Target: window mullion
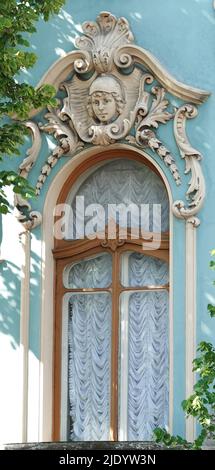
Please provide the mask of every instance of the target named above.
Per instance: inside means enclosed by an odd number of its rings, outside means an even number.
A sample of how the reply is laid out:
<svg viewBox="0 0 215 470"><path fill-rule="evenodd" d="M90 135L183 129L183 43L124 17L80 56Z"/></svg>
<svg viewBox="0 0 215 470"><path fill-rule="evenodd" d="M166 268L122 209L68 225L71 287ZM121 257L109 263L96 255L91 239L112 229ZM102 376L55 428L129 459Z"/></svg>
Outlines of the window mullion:
<svg viewBox="0 0 215 470"><path fill-rule="evenodd" d="M147 286L143 286L121 287L121 292L130 292L137 291L135 292L142 291L156 291L165 290L169 290L169 284L163 284L165 285Z"/></svg>
<svg viewBox="0 0 215 470"><path fill-rule="evenodd" d="M112 292L112 288L111 286L107 288L73 288L64 288L63 293L95 293Z"/></svg>
<svg viewBox="0 0 215 470"><path fill-rule="evenodd" d="M110 441L118 441L118 370L119 336L119 297L120 293L119 270L119 254L116 250L113 254L112 277L112 341L111 364L111 408L110 431Z"/></svg>

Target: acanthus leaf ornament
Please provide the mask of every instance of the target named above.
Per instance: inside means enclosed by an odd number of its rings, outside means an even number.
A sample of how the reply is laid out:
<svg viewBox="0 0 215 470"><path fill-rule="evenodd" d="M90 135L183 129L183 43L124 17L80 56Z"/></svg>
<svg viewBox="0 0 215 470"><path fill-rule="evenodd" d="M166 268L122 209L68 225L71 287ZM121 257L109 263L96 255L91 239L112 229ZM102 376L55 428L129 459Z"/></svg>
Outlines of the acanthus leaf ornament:
<svg viewBox="0 0 215 470"><path fill-rule="evenodd" d="M137 144L140 147L149 147L152 151L157 153L159 157L163 160L165 164L170 170L177 185L181 185L181 180L180 176L179 171L175 162L174 158L165 146L157 137L154 131L151 130L151 127L158 128L160 122L164 124L173 118L173 114L166 111L169 103L165 96L165 89L158 87L153 87L151 91L155 97L152 101L151 107L146 115L140 110L139 110L135 124L135 137L129 135L126 140L127 140L131 143Z"/></svg>
<svg viewBox="0 0 215 470"><path fill-rule="evenodd" d="M189 141L184 151L179 129L180 118L185 110L178 110L173 112L168 110L169 102L166 97L167 92L191 103L201 103L207 99L210 93L183 84L170 75L150 52L134 44L134 39L127 20L123 18L117 18L109 12L101 12L95 21L87 21L82 25L83 35L75 40L76 50L71 52L57 61L50 69L39 84L48 83L53 84L59 90L63 90L65 95L57 110L50 109L45 116L47 122L40 127L41 131L52 133L58 142L54 150L43 166L37 182L36 190L38 195L51 170L62 156L72 156L83 147L91 145L106 147L126 140L131 144L155 152L172 174L177 186L181 184L181 177L176 160L158 134L160 125L168 125L169 121L174 119L175 136L182 156L186 162L186 172L192 172L192 177L187 194L189 201L188 207L183 201L176 201L173 208L174 214L179 217L185 217L192 216L201 206L204 195L204 180L199 162L199 154L196 150L188 159L189 149ZM194 117L186 107L186 117Z"/></svg>
<svg viewBox="0 0 215 470"><path fill-rule="evenodd" d="M128 21L122 17L118 19L115 16L108 12L101 12L95 22L91 21L86 21L82 26L84 36L77 38L75 44L77 48L91 53L95 70L99 73L108 72L112 71L113 67L114 53L117 48L133 41L133 35L130 30Z"/></svg>
<svg viewBox="0 0 215 470"><path fill-rule="evenodd" d="M173 205L173 212L178 217L187 219L197 214L202 206L205 198L205 182L200 163L202 157L200 152L191 146L191 145L186 134L186 120L196 117L197 113L195 106L186 103L177 110L174 121L174 133L176 142L180 152L181 158L185 160L185 174L191 173L191 178L188 185L189 187L186 193L187 205L183 200L175 201Z"/></svg>
<svg viewBox="0 0 215 470"><path fill-rule="evenodd" d="M56 164L60 158L64 155L70 156L73 152L83 147L83 143L78 139L78 135L74 130L72 123L66 115L59 110L49 108L49 112L44 116L48 119L48 123L44 125L40 125L40 129L46 132L46 133L53 134L60 144L55 147L52 153L48 158L44 166L42 167L41 172L36 185L36 194L39 195L41 188L46 180L52 169Z"/></svg>
<svg viewBox="0 0 215 470"><path fill-rule="evenodd" d="M39 129L36 123L32 121L26 121L24 124L31 132L33 142L31 147L27 151L27 155L24 159L19 167L19 175L26 179L28 178L29 173L34 165L37 159L40 150L41 144L41 137ZM17 213L17 217L19 221L23 225L26 230L30 230L36 227L41 224L42 220L42 216L40 212L31 210L31 204L27 200L23 198L17 193L14 198L14 203Z"/></svg>

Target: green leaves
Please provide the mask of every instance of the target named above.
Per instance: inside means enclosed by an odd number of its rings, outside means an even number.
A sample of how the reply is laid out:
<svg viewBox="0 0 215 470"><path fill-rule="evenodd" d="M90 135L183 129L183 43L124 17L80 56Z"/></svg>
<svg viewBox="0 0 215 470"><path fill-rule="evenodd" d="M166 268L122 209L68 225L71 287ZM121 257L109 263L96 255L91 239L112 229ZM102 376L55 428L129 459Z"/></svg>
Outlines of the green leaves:
<svg viewBox="0 0 215 470"><path fill-rule="evenodd" d="M215 268L215 261L213 260L211 260L210 263L210 268L214 270Z"/></svg>
<svg viewBox="0 0 215 470"><path fill-rule="evenodd" d="M215 350L214 346L210 343L203 341L199 343L197 350L199 355L193 362L193 370L198 373L198 379L194 387L194 394L182 402L182 406L188 416L195 416L202 427L202 431L194 443L194 448L198 448L201 447L203 442L206 437L215 438ZM215 317L215 306L209 303L208 307L208 311L211 317ZM215 262L211 260L210 266L213 270L215 266ZM212 250L211 255L215 256L215 250Z"/></svg>
<svg viewBox="0 0 215 470"><path fill-rule="evenodd" d="M22 124L17 122L18 123L15 123L5 124L0 127L0 161L6 155L15 155L13 154L19 155L19 146L23 144L24 140L24 136L28 134L28 131L26 127Z"/></svg>
<svg viewBox="0 0 215 470"><path fill-rule="evenodd" d="M19 147L24 143L24 138L28 131L22 123L11 121L14 116L20 120L27 119L29 114L32 109L39 109L48 106L56 106L56 101L54 97L56 93L54 87L46 85L36 90L35 88L25 83L18 83L17 78L24 69L28 69L34 66L37 58L35 54L24 49L25 47L29 47L29 42L26 38L26 33L30 34L36 31L35 24L41 17L47 21L52 14L57 14L65 2L65 0L4 0L0 2L0 162L5 157L20 154ZM4 186L12 186L15 193L20 194L22 198L33 197L35 193L26 180L13 172L0 171L0 213L7 213L9 210L9 205L4 190ZM4 123L6 118L7 124Z"/></svg>
<svg viewBox="0 0 215 470"><path fill-rule="evenodd" d="M5 16L0 15L0 33L5 30L10 29L8 28L12 27L12 20L9 18L3 17Z"/></svg>
<svg viewBox="0 0 215 470"><path fill-rule="evenodd" d="M199 354L197 358L193 360L193 369L198 375L198 379L194 387L194 392L192 395L182 402L182 408L186 413L186 417L192 416L196 418L202 429L199 435L193 444L186 442L188 441L181 442L182 445L191 449L200 449L202 446L206 438L215 439L215 347L210 343L203 341L199 343L197 350ZM156 442L162 442L166 445L173 447L180 442L179 436L171 436L163 429L157 428L154 432ZM215 306L209 303L208 307L208 311L211 317L215 317ZM211 260L210 265L211 269L215 269L215 261ZM212 250L210 255L215 256L215 250Z"/></svg>
<svg viewBox="0 0 215 470"><path fill-rule="evenodd" d="M15 172L11 171L1 171L0 174L0 213L6 214L9 210L9 202L8 202L5 194L4 189L7 186L13 186L13 189L14 193L18 194L24 199L35 196L35 190L31 187L26 179L16 174Z"/></svg>
<svg viewBox="0 0 215 470"><path fill-rule="evenodd" d="M168 433L164 428L158 428L154 430L155 441L158 443L162 443L166 446L171 448L178 447L182 448L191 449L192 445L192 444L188 442L180 436L173 436Z"/></svg>
<svg viewBox="0 0 215 470"><path fill-rule="evenodd" d="M208 304L208 310L210 314L211 317L215 317L215 306L211 304Z"/></svg>
<svg viewBox="0 0 215 470"><path fill-rule="evenodd" d="M56 91L54 87L49 85L44 85L40 88L36 90L31 86L24 83L20 84L12 83L11 88L10 99L4 102L0 102L0 117L7 116L11 117L16 114L16 118L18 118L22 120L27 119L30 111L35 108L36 109L44 107L48 105L52 106L56 106L57 101L54 98Z"/></svg>

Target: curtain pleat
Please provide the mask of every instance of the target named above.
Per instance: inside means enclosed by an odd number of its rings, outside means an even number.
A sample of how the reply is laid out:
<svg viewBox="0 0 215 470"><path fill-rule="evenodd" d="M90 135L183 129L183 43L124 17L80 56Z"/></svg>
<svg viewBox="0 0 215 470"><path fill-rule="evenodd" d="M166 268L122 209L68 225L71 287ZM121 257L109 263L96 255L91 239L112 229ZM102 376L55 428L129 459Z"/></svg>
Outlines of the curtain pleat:
<svg viewBox="0 0 215 470"><path fill-rule="evenodd" d="M129 330L128 347L129 351L128 378L128 440L151 440L153 429L158 426L165 427L168 423L168 330L167 307L167 292L144 292L131 294L129 301Z"/></svg>
<svg viewBox="0 0 215 470"><path fill-rule="evenodd" d="M76 196L84 196L84 209L91 204L101 204L105 211L105 224L109 219L114 217L114 213L108 205L113 204L125 204L126 208L130 204L136 204L140 210L137 213L134 212L132 216L132 227L140 227L140 211L141 204L149 205L149 219L143 216L141 223L142 230L155 232L160 230L159 216L155 211L153 217L153 204L161 204L161 228L162 232L167 231L169 226L169 202L166 189L160 177L147 167L139 162L130 160L117 160L117 159L108 163L97 169L94 173L87 177L73 196L71 203L74 215L76 216L71 224L68 231L72 238L76 236L76 223L82 216L82 212L76 211ZM120 225L124 227L131 225L131 220L128 219L128 223L121 220ZM85 217L85 224L93 217ZM97 220L101 220L99 214Z"/></svg>
<svg viewBox="0 0 215 470"><path fill-rule="evenodd" d="M96 441L109 439L110 413L110 375L111 353L111 298L109 294L105 293L97 294L78 294L72 295L70 299L69 330L69 393L70 428L69 437L72 440Z"/></svg>
<svg viewBox="0 0 215 470"><path fill-rule="evenodd" d="M151 256L147 256L141 253L135 252L127 252L125 256L124 254L121 261L121 276L122 284L126 287L156 286L168 284L168 263L164 261L157 258ZM125 263L125 257L128 257L128 263ZM126 267L128 272L126 272Z"/></svg>
<svg viewBox="0 0 215 470"><path fill-rule="evenodd" d="M109 439L111 396L111 327L112 319L111 294L103 292L88 294L71 294L69 302L69 360L68 369L70 425L68 438L72 440L100 441ZM127 409L119 411L128 415L128 440L151 440L154 427L166 427L168 423L169 398L168 393L169 386L168 315L168 291L156 291L122 293L128 306L128 391ZM110 215L107 210L107 204L114 204L150 204L151 208L149 226L146 216L144 230L152 230L159 226L159 217L152 221L152 204L161 204L161 223L162 231L167 231L169 223L169 205L167 192L161 179L147 167L137 161L116 159L100 167L81 184L71 202L73 210L75 211L75 196L85 196L85 205L101 203L105 209L106 224ZM168 265L163 261L141 253L126 253L121 264L121 281L124 286L133 287L165 285L168 281ZM112 283L112 257L108 254L101 254L81 261L71 266L68 272L68 288L106 288ZM132 221L133 225L139 227L140 221L139 216L135 216ZM72 221L71 230L76 229L76 222Z"/></svg>
<svg viewBox="0 0 215 470"><path fill-rule="evenodd" d="M71 266L69 270L68 277L68 288L103 288L107 287L111 284L112 280L112 259L111 255L107 253L103 253L90 259L85 259Z"/></svg>

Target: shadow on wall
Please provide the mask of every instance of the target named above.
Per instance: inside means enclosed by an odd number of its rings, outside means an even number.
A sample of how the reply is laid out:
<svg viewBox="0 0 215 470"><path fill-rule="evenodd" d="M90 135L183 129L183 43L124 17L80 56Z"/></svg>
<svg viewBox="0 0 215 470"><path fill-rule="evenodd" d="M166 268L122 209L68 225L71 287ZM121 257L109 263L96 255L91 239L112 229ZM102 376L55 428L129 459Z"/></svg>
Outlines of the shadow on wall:
<svg viewBox="0 0 215 470"><path fill-rule="evenodd" d="M10 336L11 346L15 349L18 347L20 339L20 334L19 330L20 326L20 271L15 264L11 263L12 262L3 261L0 266L0 269L2 281L1 297L0 306L0 333L6 334Z"/></svg>
<svg viewBox="0 0 215 470"><path fill-rule="evenodd" d="M159 15L154 15L152 20L152 0L147 0L139 12L140 6L139 0L133 0L132 5L133 12L130 8L130 3L125 4L123 11L119 14L125 16L131 23L131 28L137 36L136 43L146 48L150 46L150 50L158 56L159 60L165 59L175 65L180 62L172 59L175 53L174 46L167 56L163 56L158 50L153 50L155 44L158 49L162 43L159 38L168 39L168 26L174 17L175 22L172 26L174 42L178 44L177 53L183 64L183 56L186 52L179 40L184 39L192 50L192 54L198 56L199 52L194 46L197 33L197 27L190 27L190 14L193 8L192 20L200 13L204 21L204 33L201 40L201 53L205 53L212 72L209 75L206 67L199 67L199 83L194 84L201 86L205 78L208 89L208 75L214 81L212 71L213 61L208 60L213 53L212 48L202 48L208 41L206 30L212 38L212 27L214 31L215 19L212 8L212 0L196 0L192 2L186 2L186 8L181 6L180 2L172 2L172 0L165 0L159 10ZM71 45L74 45L75 39L81 32L81 23L85 20L95 20L97 12L106 9L119 16L118 11L122 9L120 2L113 1L111 6L106 2L100 1L96 6L93 0L86 2L88 13L80 6L80 2L70 0L66 5L71 14L64 9L48 24L40 23L37 33L32 36L32 50L39 54L38 63L32 72L26 71L24 78L32 82L37 83L47 69L56 59L61 57L71 50ZM0 266L0 273L2 273L2 293L0 303L0 332L10 336L12 348L17 348L20 341L19 331L20 327L20 305L21 275L20 268L12 262L3 262ZM33 258L31 278L31 298L30 327L32 340L30 346L33 353L38 356L39 346L40 306L38 299L40 272L40 259L34 253ZM204 146L207 153L211 150L208 142L213 142L212 135L213 130L210 126L210 138L203 140L203 123L200 116L199 121L200 125L196 129L196 145ZM212 175L207 166L209 160L205 159L209 187L212 180ZM179 28L177 24L183 20L190 37L185 36L184 28ZM179 64L177 78L184 80L184 76L180 76L180 69ZM138 40L138 37L143 37L144 44ZM194 127L195 123L190 122L190 127ZM143 26L145 30L144 37L142 31ZM193 60L196 68L197 61ZM205 334L208 334L205 325ZM174 9L174 14L169 14ZM211 1L211 7L207 6ZM183 75L185 72L182 66ZM192 76L189 81L192 83ZM149 33L151 27L151 35Z"/></svg>
<svg viewBox="0 0 215 470"><path fill-rule="evenodd" d="M22 272L20 267L9 261L2 261L0 265L1 294L0 307L0 333L10 336L10 343L13 349L17 349L20 344L20 318L21 296L21 286ZM39 358L40 351L39 347L40 341L40 304L38 290L40 287L40 258L34 254L32 256L32 265L30 283L30 301L29 324L29 335L30 339L29 344L29 348L34 355Z"/></svg>
<svg viewBox="0 0 215 470"><path fill-rule="evenodd" d="M194 85L201 87L208 76L205 67L198 67L198 72L192 76L192 62L195 68L199 62L204 59L205 55L213 59L212 52L208 46L208 37L212 37L215 21L212 0L195 0L176 2L169 0L164 0L160 3L155 0L145 0L142 6L138 0L132 0L132 10L130 2L124 2L123 9L120 2L116 0L109 2L105 0L97 2L93 0L88 0L81 5L79 1L67 0L65 7L61 9L59 15L52 17L48 23L40 22L37 26L37 33L32 35L30 41L32 50L39 55L37 64L33 71L23 71L26 80L36 84L54 61L63 56L74 48L75 39L82 33L81 24L87 20L95 20L98 13L103 10L111 11L115 16L124 16L129 20L131 28L135 34L137 44L148 49L159 58L167 68L173 66L172 72L177 72L177 78L193 85L193 78L198 81ZM198 41L200 28L201 30L201 44L196 48L196 41ZM183 64L187 62L187 74ZM177 46L177 62L175 58L176 50ZM168 48L168 55L164 52ZM196 26L200 20L199 28Z"/></svg>

